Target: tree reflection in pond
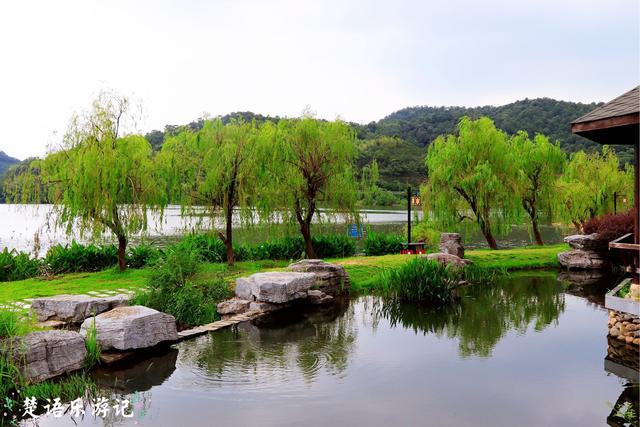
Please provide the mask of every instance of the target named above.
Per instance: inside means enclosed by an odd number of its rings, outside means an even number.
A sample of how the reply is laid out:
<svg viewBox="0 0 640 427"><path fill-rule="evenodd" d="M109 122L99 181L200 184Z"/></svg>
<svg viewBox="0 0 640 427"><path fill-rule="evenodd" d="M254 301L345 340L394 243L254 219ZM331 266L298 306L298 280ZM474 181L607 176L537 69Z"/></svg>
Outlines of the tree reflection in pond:
<svg viewBox="0 0 640 427"><path fill-rule="evenodd" d="M201 337L188 345L181 346L178 364L196 366L208 377L216 380L219 384L244 383L251 381L270 381L272 385L299 373L304 381L311 382L316 378L321 368L331 375L340 375L345 372L357 337L353 306L346 301L309 312L287 310L286 312L253 322L248 322Z"/></svg>
<svg viewBox="0 0 640 427"><path fill-rule="evenodd" d="M462 292L462 297L455 303L446 307L435 308L416 305L402 304L392 300L376 300L373 314L388 319L392 326L400 325L425 334L432 333L458 339L460 355L464 357L471 356L489 357L494 347L508 331L514 330L523 335L531 324L538 333L551 324L557 324L559 316L565 309L563 285L556 280L555 276L538 276L517 275L501 279L498 283L490 286L480 285L466 287Z"/></svg>

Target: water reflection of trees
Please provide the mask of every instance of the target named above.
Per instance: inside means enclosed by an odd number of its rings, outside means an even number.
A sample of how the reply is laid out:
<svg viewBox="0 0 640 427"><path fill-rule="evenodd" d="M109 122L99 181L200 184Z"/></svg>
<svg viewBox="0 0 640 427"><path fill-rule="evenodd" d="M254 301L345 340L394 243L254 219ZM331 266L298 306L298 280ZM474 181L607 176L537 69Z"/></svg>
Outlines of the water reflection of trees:
<svg viewBox="0 0 640 427"><path fill-rule="evenodd" d="M288 311L282 315L270 316L259 321L242 323L232 328L218 331L181 346L180 364L195 365L210 377L224 381L246 381L248 376L257 379L259 375L290 375L296 367L305 381L312 382L322 369L333 375L339 375L345 372L356 341L356 330L353 307L347 302L305 313Z"/></svg>
<svg viewBox="0 0 640 427"><path fill-rule="evenodd" d="M459 339L459 349L461 356L490 356L493 348L508 331L514 330L522 334L531 326L539 332L551 324L557 324L559 316L564 310L565 304L562 285L553 277L516 276L504 279L492 286L470 286L464 289L460 300L454 304L440 308L431 308L423 306L404 304L391 300L379 300L376 308L373 312L375 316L381 316L388 319L392 326L399 325L412 329L416 332L431 333Z"/></svg>

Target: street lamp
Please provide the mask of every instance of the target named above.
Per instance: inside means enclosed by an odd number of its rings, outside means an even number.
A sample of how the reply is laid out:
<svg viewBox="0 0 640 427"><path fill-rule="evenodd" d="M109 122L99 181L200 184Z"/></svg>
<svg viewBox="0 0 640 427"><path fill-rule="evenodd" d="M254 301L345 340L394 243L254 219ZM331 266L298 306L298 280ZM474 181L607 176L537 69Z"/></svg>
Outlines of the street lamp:
<svg viewBox="0 0 640 427"><path fill-rule="evenodd" d="M627 196L622 194L618 194L617 192L614 192L614 214L618 213L617 212L617 198L620 197L622 198L622 203L626 205L628 201Z"/></svg>

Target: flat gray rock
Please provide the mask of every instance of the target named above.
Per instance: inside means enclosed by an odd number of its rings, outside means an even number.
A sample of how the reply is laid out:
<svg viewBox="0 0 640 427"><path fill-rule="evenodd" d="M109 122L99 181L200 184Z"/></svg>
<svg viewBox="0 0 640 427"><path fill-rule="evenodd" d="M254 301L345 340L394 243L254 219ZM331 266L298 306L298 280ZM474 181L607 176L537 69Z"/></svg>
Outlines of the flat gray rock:
<svg viewBox="0 0 640 427"><path fill-rule="evenodd" d="M97 340L102 350L116 349L121 350L128 350L152 347L164 341L174 341L178 339L175 317L144 306L122 306L94 317L97 333ZM92 326L94 318L87 318L80 327L80 334L86 338L87 329Z"/></svg>
<svg viewBox="0 0 640 427"><path fill-rule="evenodd" d="M591 251L604 252L608 252L608 241L598 239L597 233L586 235L582 234L571 235L564 238L564 240L568 245L574 249Z"/></svg>
<svg viewBox="0 0 640 427"><path fill-rule="evenodd" d="M315 274L311 273L291 272L266 272L264 273L256 273L247 278L239 278L236 282L236 294L239 298L254 301L266 302L278 304L287 302L298 299L307 297L307 291L315 284L316 278Z"/></svg>
<svg viewBox="0 0 640 427"><path fill-rule="evenodd" d="M249 309L250 301L243 299L237 298L233 298L217 304L217 311L220 315L224 315L242 313Z"/></svg>
<svg viewBox="0 0 640 427"><path fill-rule="evenodd" d="M129 296L121 294L109 297L94 297L86 295L60 295L49 297L34 299L31 304L31 310L36 315L38 322L44 322L53 320L60 321L67 323L81 323L88 317L105 312L114 308L127 305L129 300Z"/></svg>
<svg viewBox="0 0 640 427"><path fill-rule="evenodd" d="M295 272L305 272L314 273L316 277L315 286L319 289L326 293L335 295L343 293L348 291L350 287L350 281L345 269L342 265L336 264L328 263L320 259L305 259L289 265L288 269Z"/></svg>
<svg viewBox="0 0 640 427"><path fill-rule="evenodd" d="M472 261L465 259L459 257L455 255L446 253L434 253L426 255L426 259L430 261L435 261L443 265L451 265L455 267L463 267L467 265L472 264Z"/></svg>
<svg viewBox="0 0 640 427"><path fill-rule="evenodd" d="M84 340L78 332L63 330L50 330L30 333L22 337L16 338L13 342L11 351L14 359L25 377L30 381L39 382L81 369L84 365L87 354Z"/></svg>
<svg viewBox="0 0 640 427"><path fill-rule="evenodd" d="M610 264L608 260L602 257L602 255L598 252L586 250L575 249L570 251L559 253L557 256L559 263L564 267L568 269L603 269L608 268Z"/></svg>

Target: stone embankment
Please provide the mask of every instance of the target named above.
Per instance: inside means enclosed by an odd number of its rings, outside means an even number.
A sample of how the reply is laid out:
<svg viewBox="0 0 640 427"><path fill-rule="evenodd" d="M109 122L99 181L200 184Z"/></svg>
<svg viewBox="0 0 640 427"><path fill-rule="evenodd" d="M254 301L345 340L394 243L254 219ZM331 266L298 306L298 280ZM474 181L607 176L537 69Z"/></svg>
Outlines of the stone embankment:
<svg viewBox="0 0 640 427"><path fill-rule="evenodd" d="M640 317L612 310L609 310L608 333L610 337L618 340L618 341L633 345L636 348L636 352L640 347Z"/></svg>

